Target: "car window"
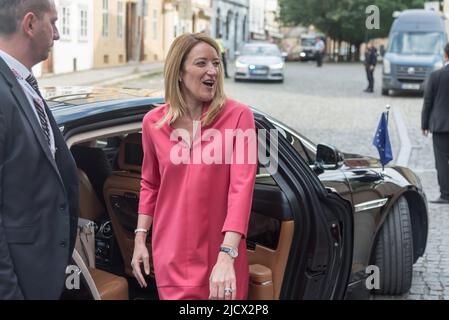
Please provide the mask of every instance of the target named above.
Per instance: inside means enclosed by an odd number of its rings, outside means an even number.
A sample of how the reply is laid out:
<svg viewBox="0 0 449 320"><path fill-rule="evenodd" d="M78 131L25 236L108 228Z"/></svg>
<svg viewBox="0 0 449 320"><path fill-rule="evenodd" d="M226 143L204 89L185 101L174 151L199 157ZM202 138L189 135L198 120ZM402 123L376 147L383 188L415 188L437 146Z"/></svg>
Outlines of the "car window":
<svg viewBox="0 0 449 320"><path fill-rule="evenodd" d="M314 165L316 158L316 147L314 143L295 132L291 129L284 125L272 119L268 119L278 131L292 146L304 160L310 165Z"/></svg>
<svg viewBox="0 0 449 320"><path fill-rule="evenodd" d="M281 222L278 220L268 216L252 211L250 217L247 239L247 248L251 250L255 249L256 244L275 250L277 248L279 239ZM256 179L256 184L255 188L257 189L257 186L269 186L279 188L276 182L266 168L259 161Z"/></svg>
<svg viewBox="0 0 449 320"><path fill-rule="evenodd" d="M281 52L280 51L276 46L264 46L251 45L247 46L244 46L242 51L242 55L247 56L281 56Z"/></svg>

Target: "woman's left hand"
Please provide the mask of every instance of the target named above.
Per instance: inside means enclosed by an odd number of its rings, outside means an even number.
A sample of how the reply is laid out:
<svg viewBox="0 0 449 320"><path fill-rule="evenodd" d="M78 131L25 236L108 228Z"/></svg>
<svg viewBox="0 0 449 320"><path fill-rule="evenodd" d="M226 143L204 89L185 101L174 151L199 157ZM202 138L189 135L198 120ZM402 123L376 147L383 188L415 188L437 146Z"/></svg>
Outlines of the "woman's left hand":
<svg viewBox="0 0 449 320"><path fill-rule="evenodd" d="M209 299L214 300L235 300L236 296L236 279L234 265L234 259L224 252L220 252L218 256L217 262L213 268L210 277L209 282L210 292Z"/></svg>

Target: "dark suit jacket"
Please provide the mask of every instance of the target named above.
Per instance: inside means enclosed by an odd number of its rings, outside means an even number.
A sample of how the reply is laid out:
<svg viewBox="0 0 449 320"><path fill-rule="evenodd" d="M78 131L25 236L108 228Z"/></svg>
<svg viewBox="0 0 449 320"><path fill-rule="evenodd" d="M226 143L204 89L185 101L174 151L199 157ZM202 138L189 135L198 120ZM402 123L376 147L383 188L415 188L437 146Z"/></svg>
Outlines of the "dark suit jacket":
<svg viewBox="0 0 449 320"><path fill-rule="evenodd" d="M65 284L65 271L71 257L75 241L79 207L79 189L76 165L53 117L46 105L46 109L54 135L57 149L55 159L52 156L39 123L20 85L4 61L0 57L0 299L59 299Z"/></svg>
<svg viewBox="0 0 449 320"><path fill-rule="evenodd" d="M424 98L424 102L422 112L422 129L437 133L442 132L449 132L449 65L433 72L429 78Z"/></svg>
<svg viewBox="0 0 449 320"><path fill-rule="evenodd" d="M374 65L374 67L377 63L377 49L375 48L370 48L372 49L368 49L365 54L365 65L369 66Z"/></svg>

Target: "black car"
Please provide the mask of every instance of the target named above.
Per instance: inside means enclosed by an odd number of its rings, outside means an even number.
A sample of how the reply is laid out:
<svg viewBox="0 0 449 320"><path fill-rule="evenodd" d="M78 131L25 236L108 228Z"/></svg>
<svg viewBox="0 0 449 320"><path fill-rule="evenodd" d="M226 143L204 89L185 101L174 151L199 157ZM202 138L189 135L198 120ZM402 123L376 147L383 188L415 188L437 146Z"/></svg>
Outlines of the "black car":
<svg viewBox="0 0 449 320"><path fill-rule="evenodd" d="M267 115L253 108L257 129L275 130L278 135L276 150L278 154L277 171L271 175L264 164L260 163L256 181L247 242L250 273L249 298L254 299L333 299L366 298L373 291L383 294L403 294L411 287L413 265L425 252L428 227L427 201L419 179L408 167L388 166L383 170L377 159L358 155L341 153L336 148L323 144L316 145L305 137ZM46 89L49 105L72 152L79 168L81 187L81 217L95 221L96 267L88 269L76 258L84 276L84 289L67 292L73 298L120 299L145 297L157 299L153 275L149 276L150 287L140 291L133 277L130 263L132 256L140 186L140 173L143 154L141 143L141 124L145 113L164 101L159 92L80 88L62 89Z"/></svg>

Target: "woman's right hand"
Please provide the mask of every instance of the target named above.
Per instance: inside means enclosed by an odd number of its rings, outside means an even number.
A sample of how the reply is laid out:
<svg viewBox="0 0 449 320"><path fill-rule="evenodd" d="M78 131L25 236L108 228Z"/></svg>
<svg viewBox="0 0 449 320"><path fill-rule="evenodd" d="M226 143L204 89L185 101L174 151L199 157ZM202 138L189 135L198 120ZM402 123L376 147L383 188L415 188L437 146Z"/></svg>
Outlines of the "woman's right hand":
<svg viewBox="0 0 449 320"><path fill-rule="evenodd" d="M133 270L133 274L136 279L141 287L147 287L147 284L142 273L141 264L143 263L145 274L150 275L149 253L145 243L145 238L143 241L136 236L133 255L132 259L131 264Z"/></svg>

